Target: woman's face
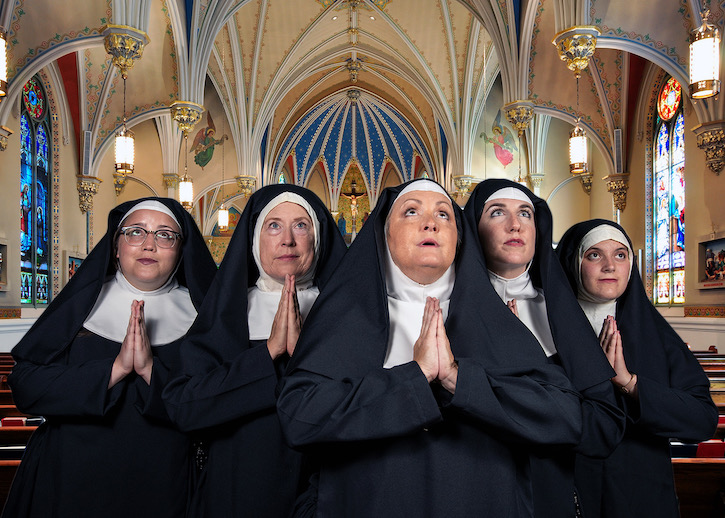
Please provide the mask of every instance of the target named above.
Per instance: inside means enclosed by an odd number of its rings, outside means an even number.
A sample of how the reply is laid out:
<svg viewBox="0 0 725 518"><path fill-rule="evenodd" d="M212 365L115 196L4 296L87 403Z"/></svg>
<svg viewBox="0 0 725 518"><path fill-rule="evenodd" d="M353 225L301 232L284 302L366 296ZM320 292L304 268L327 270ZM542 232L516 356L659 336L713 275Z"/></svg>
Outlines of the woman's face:
<svg viewBox="0 0 725 518"><path fill-rule="evenodd" d="M440 278L450 266L455 258L458 235L453 208L450 199L442 193L425 191L412 191L398 198L394 203L388 217L387 240L391 256L394 262L407 277L421 284L429 284Z"/></svg>
<svg viewBox="0 0 725 518"><path fill-rule="evenodd" d="M485 258L489 269L504 278L514 278L522 274L534 257L536 240L536 229L532 205L523 201L514 199L494 199L485 204L478 226L478 233Z"/></svg>
<svg viewBox="0 0 725 518"><path fill-rule="evenodd" d="M584 254L581 265L581 272L582 284L586 291L597 298L610 301L619 298L624 292L627 286L630 272L629 251L623 244L613 240L605 240L589 248Z"/></svg>
<svg viewBox="0 0 725 518"><path fill-rule="evenodd" d="M142 245L138 246L131 246L122 234L117 237L117 257L120 270L131 285L142 291L152 291L162 286L174 271L179 257L182 245L181 239L176 239L175 245L171 248L162 248L157 245L153 232L159 230L169 230L180 234L180 228L169 215L154 210L142 209L132 213L122 222L121 227L140 227L151 233L147 235Z"/></svg>
<svg viewBox="0 0 725 518"><path fill-rule="evenodd" d="M261 266L267 274L280 283L284 283L286 274L298 276L305 274L309 269L313 261L314 255L314 230L312 221L306 210L301 206L291 202L283 202L270 211L263 223L260 235L260 258Z"/></svg>

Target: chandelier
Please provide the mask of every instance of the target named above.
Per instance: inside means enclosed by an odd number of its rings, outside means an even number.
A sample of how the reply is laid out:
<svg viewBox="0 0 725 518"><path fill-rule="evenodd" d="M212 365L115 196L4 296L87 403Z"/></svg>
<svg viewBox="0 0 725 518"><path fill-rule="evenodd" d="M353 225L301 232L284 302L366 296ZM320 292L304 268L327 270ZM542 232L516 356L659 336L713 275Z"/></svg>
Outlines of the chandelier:
<svg viewBox="0 0 725 518"><path fill-rule="evenodd" d="M126 182L126 176L133 173L134 169L135 153L135 144L133 132L128 129L126 125L126 75L122 73L123 85L123 116L121 128L115 137L115 163L114 184L116 191L116 195L120 194Z"/></svg>
<svg viewBox="0 0 725 518"><path fill-rule="evenodd" d="M186 210L190 212L193 207L193 203L194 195L192 178L188 174L188 136L187 132L184 132L184 174L179 181L179 201Z"/></svg>
<svg viewBox="0 0 725 518"><path fill-rule="evenodd" d="M708 23L709 10L705 10L702 17L702 25L693 32L690 45L690 96L694 99L703 99L718 95L720 88L720 55L719 51L720 45L720 34L717 27Z"/></svg>
<svg viewBox="0 0 725 518"><path fill-rule="evenodd" d="M576 107L577 117L575 127L571 132L569 138L569 155L570 173L574 175L579 175L587 173L587 162L588 140L585 131L580 127L581 118L579 114L579 76L576 77L577 85L576 89L577 93Z"/></svg>
<svg viewBox="0 0 725 518"><path fill-rule="evenodd" d="M4 97L7 93L7 34L4 29L0 28L0 97Z"/></svg>

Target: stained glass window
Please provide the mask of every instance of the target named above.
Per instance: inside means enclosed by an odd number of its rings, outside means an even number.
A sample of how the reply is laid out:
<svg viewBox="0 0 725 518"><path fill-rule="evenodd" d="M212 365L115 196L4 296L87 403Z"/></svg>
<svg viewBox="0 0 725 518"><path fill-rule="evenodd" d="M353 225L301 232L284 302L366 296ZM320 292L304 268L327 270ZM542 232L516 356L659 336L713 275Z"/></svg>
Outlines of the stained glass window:
<svg viewBox="0 0 725 518"><path fill-rule="evenodd" d="M685 161L684 140L684 116L682 110L681 86L671 77L661 90L658 100L654 149L654 185L653 202L654 225L655 287L655 302L659 304L684 304L685 228L685 203L684 170Z"/></svg>
<svg viewBox="0 0 725 518"><path fill-rule="evenodd" d="M47 304L49 300L49 221L50 209L49 186L49 166L50 162L49 135L45 105L45 95L39 80L33 77L23 88L21 108L21 153L20 198L21 219L20 223L21 267L21 304Z"/></svg>
<svg viewBox="0 0 725 518"><path fill-rule="evenodd" d="M278 178L278 183L281 184L286 184L287 182L286 177L284 173L281 173Z"/></svg>

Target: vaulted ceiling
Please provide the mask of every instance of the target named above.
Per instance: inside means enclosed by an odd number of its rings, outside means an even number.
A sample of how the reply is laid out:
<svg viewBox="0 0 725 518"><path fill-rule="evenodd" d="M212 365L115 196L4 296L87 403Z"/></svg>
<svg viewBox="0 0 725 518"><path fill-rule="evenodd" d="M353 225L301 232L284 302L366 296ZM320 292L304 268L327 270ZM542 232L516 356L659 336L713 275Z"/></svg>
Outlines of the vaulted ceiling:
<svg viewBox="0 0 725 518"><path fill-rule="evenodd" d="M525 99L533 100L536 116L558 118L571 123L580 115L610 167L614 171L613 130L623 128L625 147L639 105L641 83L664 71L687 85L688 34L701 20L696 0L634 2L624 0L114 0L90 2L83 0L2 0L0 23L9 33L9 96L0 106L0 126L8 120L22 85L41 69L55 85L61 85L63 138L75 137L81 173L97 177L99 164L111 148L112 135L123 117L122 82L103 46L103 28L109 24L129 26L147 33L149 41L141 58L129 72L127 109L131 127L153 119L161 142L164 173L177 173L182 137L169 115L169 105L176 100L205 104L217 96L224 112L239 171L256 176L258 186L273 181L288 139L301 119L315 107L351 90L362 91L366 99L389 107L416 133L437 178L449 186L451 174L469 174L477 128L491 87L500 79L504 103ZM601 32L594 59L581 80L578 104L574 76L559 59L551 40L560 31L575 25L596 25ZM722 102L700 102L694 107L701 122L725 118ZM723 7L714 2L710 20L721 24Z"/></svg>

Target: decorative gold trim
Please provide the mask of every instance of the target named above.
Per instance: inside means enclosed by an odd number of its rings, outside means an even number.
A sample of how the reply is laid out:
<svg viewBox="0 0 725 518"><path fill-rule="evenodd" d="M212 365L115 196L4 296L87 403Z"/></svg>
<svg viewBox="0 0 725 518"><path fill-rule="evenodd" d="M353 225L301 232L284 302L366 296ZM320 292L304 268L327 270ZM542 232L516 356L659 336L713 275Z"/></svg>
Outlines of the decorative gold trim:
<svg viewBox="0 0 725 518"><path fill-rule="evenodd" d="M21 318L21 308L0 308L0 319L10 319Z"/></svg>
<svg viewBox="0 0 725 518"><path fill-rule="evenodd" d="M725 318L725 306L684 306L684 317L700 317L721 318Z"/></svg>
<svg viewBox="0 0 725 518"><path fill-rule="evenodd" d="M584 191L587 195L590 195L592 185L593 175L590 171L586 171L582 173L573 173L571 176L580 180L582 187Z"/></svg>
<svg viewBox="0 0 725 518"><path fill-rule="evenodd" d="M141 58L145 47L151 41L145 32L129 26L121 25L106 25L103 29L102 34L104 37L104 46L107 53L111 55L113 64L119 69L123 78L127 78L128 72L133 66L136 60Z"/></svg>
<svg viewBox="0 0 725 518"><path fill-rule="evenodd" d="M162 174L162 180L164 184L167 189L177 189L179 181L179 176L176 174Z"/></svg>
<svg viewBox="0 0 725 518"><path fill-rule="evenodd" d="M539 189L541 186L545 177L545 173L532 173L534 174L529 174L529 178L531 181L532 186L536 189Z"/></svg>
<svg viewBox="0 0 725 518"><path fill-rule="evenodd" d="M181 131L188 134L199 121L205 109L202 105L188 101L175 101L170 106L171 115L173 120L177 122Z"/></svg>
<svg viewBox="0 0 725 518"><path fill-rule="evenodd" d="M454 175L452 178L454 186L456 187L456 191L459 196L464 197L470 194L471 189L474 184L475 177L470 175Z"/></svg>
<svg viewBox="0 0 725 518"><path fill-rule="evenodd" d="M725 165L725 121L720 120L708 123L702 124L694 128L693 131L697 137L697 146L705 152L706 163L709 169L717 175L719 175Z"/></svg>
<svg viewBox="0 0 725 518"><path fill-rule="evenodd" d="M508 121L517 129L519 137L521 137L524 131L528 128L533 117L533 102L529 100L518 100L505 104L503 108Z"/></svg>
<svg viewBox="0 0 725 518"><path fill-rule="evenodd" d="M607 190L613 195L613 205L619 210L623 212L626 206L629 174L625 173L620 174L613 174L603 178L607 183Z"/></svg>
<svg viewBox="0 0 725 518"><path fill-rule="evenodd" d="M9 136L13 134L13 132L11 129L4 126L0 126L0 151L4 151L7 149L9 138Z"/></svg>
<svg viewBox="0 0 725 518"><path fill-rule="evenodd" d="M100 178L84 175L77 175L77 188L79 195L79 208L84 214L92 210L93 206L93 196L97 194L99 185L103 182Z"/></svg>
<svg viewBox="0 0 725 518"><path fill-rule="evenodd" d="M598 36L600 35L599 28L592 26L575 26L555 34L552 43L557 49L560 59L566 63L568 68L574 72L578 78L586 67L587 68L589 61L595 50Z"/></svg>
<svg viewBox="0 0 725 518"><path fill-rule="evenodd" d="M248 197L254 192L256 185L256 176L241 175L235 176L235 178L240 189L243 194Z"/></svg>

